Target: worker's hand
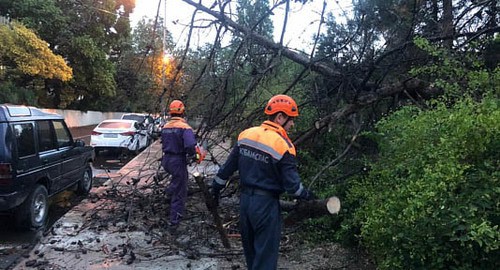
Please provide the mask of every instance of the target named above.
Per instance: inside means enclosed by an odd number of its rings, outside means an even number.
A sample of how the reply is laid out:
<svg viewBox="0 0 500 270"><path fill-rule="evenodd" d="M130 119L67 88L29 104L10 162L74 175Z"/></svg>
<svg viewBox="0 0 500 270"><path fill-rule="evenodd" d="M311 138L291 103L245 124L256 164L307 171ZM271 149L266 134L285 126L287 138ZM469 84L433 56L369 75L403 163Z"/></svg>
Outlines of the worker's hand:
<svg viewBox="0 0 500 270"><path fill-rule="evenodd" d="M301 193L299 197L301 199L308 201L313 200L317 198L315 194L311 191L307 189L304 189Z"/></svg>
<svg viewBox="0 0 500 270"><path fill-rule="evenodd" d="M215 206L218 207L220 197L220 193L224 186L217 183L214 178L214 180L212 182L211 187L211 191L212 201L213 201Z"/></svg>

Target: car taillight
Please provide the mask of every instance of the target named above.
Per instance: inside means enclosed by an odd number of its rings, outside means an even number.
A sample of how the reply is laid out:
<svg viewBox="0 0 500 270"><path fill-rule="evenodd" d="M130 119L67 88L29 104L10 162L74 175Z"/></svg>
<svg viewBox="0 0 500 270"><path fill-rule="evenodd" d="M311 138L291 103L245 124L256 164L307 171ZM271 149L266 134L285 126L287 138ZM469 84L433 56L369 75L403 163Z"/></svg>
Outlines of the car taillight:
<svg viewBox="0 0 500 270"><path fill-rule="evenodd" d="M92 130L91 135L98 136L102 134L102 133L94 131L93 132Z"/></svg>
<svg viewBox="0 0 500 270"><path fill-rule="evenodd" d="M10 185L12 181L12 168L10 163L0 163L0 186L3 185Z"/></svg>
<svg viewBox="0 0 500 270"><path fill-rule="evenodd" d="M119 133L123 136L134 136L135 134L135 132L133 131L129 131L127 132Z"/></svg>

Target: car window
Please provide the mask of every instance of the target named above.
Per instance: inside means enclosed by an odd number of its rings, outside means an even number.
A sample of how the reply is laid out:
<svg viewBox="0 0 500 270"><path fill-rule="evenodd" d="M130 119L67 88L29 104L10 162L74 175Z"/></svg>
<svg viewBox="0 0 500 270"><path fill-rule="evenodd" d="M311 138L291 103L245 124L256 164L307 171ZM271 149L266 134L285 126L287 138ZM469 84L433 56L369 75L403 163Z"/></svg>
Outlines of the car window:
<svg viewBox="0 0 500 270"><path fill-rule="evenodd" d="M36 153L34 142L34 128L32 123L23 123L19 124L15 124L13 125L16 141L18 153L18 157L20 158L32 155Z"/></svg>
<svg viewBox="0 0 500 270"><path fill-rule="evenodd" d="M57 145L54 140L53 132L50 123L50 121L39 121L37 122L38 128L38 133L39 151L41 152L56 149Z"/></svg>
<svg viewBox="0 0 500 270"><path fill-rule="evenodd" d="M134 120L140 123L141 123L145 120L145 116L137 115L123 115L122 119L130 120Z"/></svg>
<svg viewBox="0 0 500 270"><path fill-rule="evenodd" d="M132 125L132 123L130 122L103 122L97 126L100 128L108 128L125 129L129 129Z"/></svg>
<svg viewBox="0 0 500 270"><path fill-rule="evenodd" d="M54 121L53 123L55 132L56 134L58 147L63 147L70 146L71 144L71 137L69 131L65 126L62 121Z"/></svg>

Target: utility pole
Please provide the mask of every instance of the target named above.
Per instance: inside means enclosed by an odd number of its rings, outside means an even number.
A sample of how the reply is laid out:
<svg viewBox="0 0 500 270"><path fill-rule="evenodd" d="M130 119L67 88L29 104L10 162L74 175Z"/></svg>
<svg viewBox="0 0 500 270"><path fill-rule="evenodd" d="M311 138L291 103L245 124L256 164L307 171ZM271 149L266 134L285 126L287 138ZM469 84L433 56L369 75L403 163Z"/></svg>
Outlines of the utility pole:
<svg viewBox="0 0 500 270"><path fill-rule="evenodd" d="M166 31L167 25L166 23L167 19L167 0L164 0L164 8L163 29L163 49L162 70L162 79L163 93L161 101L161 106L163 113L164 111L163 117L166 117L166 106L167 102L164 101L164 97L167 91L168 91L167 87L166 72L166 68L167 50L166 43L167 29Z"/></svg>

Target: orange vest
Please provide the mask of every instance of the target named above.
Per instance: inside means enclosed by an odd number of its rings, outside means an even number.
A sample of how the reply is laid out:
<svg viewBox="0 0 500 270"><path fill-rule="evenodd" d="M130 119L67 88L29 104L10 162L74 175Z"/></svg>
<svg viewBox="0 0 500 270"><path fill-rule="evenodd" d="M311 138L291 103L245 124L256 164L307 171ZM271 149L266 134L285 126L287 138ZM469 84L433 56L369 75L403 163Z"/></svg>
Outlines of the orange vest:
<svg viewBox="0 0 500 270"><path fill-rule="evenodd" d="M250 128L240 133L238 140L238 145L246 145L253 148L258 149L268 154L276 160L280 160L287 151L294 156L296 156L296 150L283 127L271 121L265 121L264 123L257 127Z"/></svg>

